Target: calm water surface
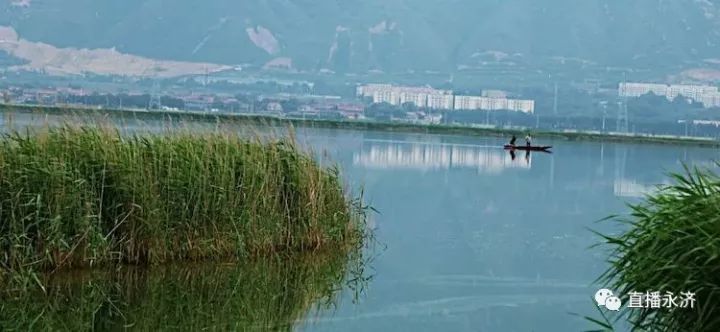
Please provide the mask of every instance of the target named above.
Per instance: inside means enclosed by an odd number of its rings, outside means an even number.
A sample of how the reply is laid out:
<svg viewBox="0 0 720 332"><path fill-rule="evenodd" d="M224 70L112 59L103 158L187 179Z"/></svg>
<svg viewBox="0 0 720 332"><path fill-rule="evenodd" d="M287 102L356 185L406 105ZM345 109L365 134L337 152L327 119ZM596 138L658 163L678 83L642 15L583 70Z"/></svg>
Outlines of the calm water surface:
<svg viewBox="0 0 720 332"><path fill-rule="evenodd" d="M571 314L596 314L592 297L599 287L592 282L605 270L606 251L588 248L600 240L589 229L612 233L620 231L613 223L596 223L604 217L627 212L626 202L638 202L641 197L666 181L666 172L682 169L682 162L710 166L718 156L718 150L692 147L536 140L541 144L554 145L553 154L533 153L527 158L522 152L513 160L509 153L499 148L505 141L495 138L400 134L390 133L306 130L301 132L310 145L327 149L340 164L352 188L363 184L369 203L381 212L373 220L378 240L387 247L372 264L375 274L367 292L356 306L345 300L337 310L306 321L297 328L306 331L355 330L468 331L581 331L593 326Z"/></svg>
<svg viewBox="0 0 720 332"><path fill-rule="evenodd" d="M605 269L606 251L591 246L600 240L589 229L610 233L621 231L615 224L595 222L609 215L627 213L626 202L636 202L657 185L666 183L665 172L682 169L682 162L710 166L719 156L718 150L692 147L536 140L538 144L554 146L553 153L518 153L515 157L498 147L505 143L504 139L492 138L313 129L297 129L298 141L317 151L326 150L330 159L338 163L350 189L356 192L363 186L366 202L379 211L370 221L378 243L367 251L374 259L366 266L372 278L357 298L354 290L345 289L331 306L316 304L328 302L310 291L303 298L309 305L305 314L293 304L292 314L276 314L283 320L291 320L289 327L302 331L575 331L592 328L587 322L573 314L595 314L592 296L600 286L592 283ZM133 292L133 302L152 303L142 292ZM232 322L239 318L226 309L220 321ZM305 283L317 284L315 274L302 273ZM213 285L218 298L233 290ZM184 308L182 301L163 304L172 307ZM252 296L277 296L269 290ZM180 274L187 278L196 278L191 274ZM174 277L163 275L161 280ZM168 282L152 284L157 287Z"/></svg>

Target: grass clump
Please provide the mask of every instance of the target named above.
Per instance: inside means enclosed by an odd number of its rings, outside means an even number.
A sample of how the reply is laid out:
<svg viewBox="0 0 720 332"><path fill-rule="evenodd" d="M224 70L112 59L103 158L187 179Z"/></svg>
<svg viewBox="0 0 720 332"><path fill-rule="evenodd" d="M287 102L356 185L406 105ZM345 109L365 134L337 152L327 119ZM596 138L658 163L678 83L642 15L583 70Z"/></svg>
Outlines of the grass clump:
<svg viewBox="0 0 720 332"><path fill-rule="evenodd" d="M661 188L658 192L647 197L643 203L632 206L631 218L621 220L629 225L629 230L620 236L604 236L607 244L614 248L610 260L611 267L601 278L617 292L623 295L623 317L627 317L635 330L652 331L720 331L720 176L708 170L686 169L685 174L673 174L674 184ZM644 293L649 291L671 292L678 296L680 292L694 292L696 300L694 308L627 308L629 292Z"/></svg>
<svg viewBox="0 0 720 332"><path fill-rule="evenodd" d="M121 135L117 130L85 127L62 126L57 128L5 134L0 141L0 252L1 278L76 267L88 267L116 263L145 265L187 260L242 258L280 252L303 251L329 247L342 248L357 242L362 238L361 216L363 212L357 200L347 201L336 167L322 167L308 154L301 152L291 140L274 140L267 142L244 139L233 134L213 133L196 134L179 131L162 134L143 134Z"/></svg>

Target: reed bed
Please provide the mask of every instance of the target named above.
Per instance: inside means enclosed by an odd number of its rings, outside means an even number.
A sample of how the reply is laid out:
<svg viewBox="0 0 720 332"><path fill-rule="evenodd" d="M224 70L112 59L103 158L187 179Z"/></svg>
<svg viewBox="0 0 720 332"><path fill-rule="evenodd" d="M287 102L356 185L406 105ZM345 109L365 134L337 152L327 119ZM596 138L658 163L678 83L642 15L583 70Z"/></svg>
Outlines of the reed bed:
<svg viewBox="0 0 720 332"><path fill-rule="evenodd" d="M152 265L184 260L239 259L284 252L309 251L324 248L345 248L362 241L364 212L359 199L348 199L344 192L337 167L323 167L311 155L300 150L292 139L248 139L226 133L197 133L178 131L161 134L123 134L112 128L64 126L7 133L0 140L0 261L2 268L0 278L26 277L36 272L116 264Z"/></svg>
<svg viewBox="0 0 720 332"><path fill-rule="evenodd" d="M604 236L606 243L613 248L609 270L601 277L602 281L618 293L623 294L622 303L628 304L628 294L633 291L643 293L652 291L671 292L678 296L682 292L694 292L696 300L694 308L625 308L620 317L627 318L636 331L720 331L720 177L708 169L686 169L684 174L672 174L674 184L664 187L657 193L647 197L643 203L632 206L631 217L619 220L629 225L629 230L618 236Z"/></svg>

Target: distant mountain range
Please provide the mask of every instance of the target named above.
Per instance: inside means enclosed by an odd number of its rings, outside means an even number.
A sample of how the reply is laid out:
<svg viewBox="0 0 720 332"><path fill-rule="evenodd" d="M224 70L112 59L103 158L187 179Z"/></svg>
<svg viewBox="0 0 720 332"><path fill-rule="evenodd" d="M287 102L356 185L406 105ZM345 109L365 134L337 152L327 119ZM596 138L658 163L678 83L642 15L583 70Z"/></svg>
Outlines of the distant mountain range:
<svg viewBox="0 0 720 332"><path fill-rule="evenodd" d="M655 67L689 69L702 68L691 72L712 81L715 67L720 69L720 5L714 0L554 0L550 1L522 0L219 0L190 1L146 0L101 1L93 0L14 0L0 4L0 25L11 27L24 43L53 47L64 52L87 48L134 56L123 61L142 61L146 58L175 61L171 65L201 62L228 66L247 65L288 68L307 71L364 72L375 70L386 72L429 71L447 72L490 64L517 65L532 69L541 67L549 62L570 62L590 66ZM0 45L9 54L30 63L34 48L23 53L12 47ZM38 67L47 66L49 59L34 63ZM63 53L65 58L73 58L72 53Z"/></svg>

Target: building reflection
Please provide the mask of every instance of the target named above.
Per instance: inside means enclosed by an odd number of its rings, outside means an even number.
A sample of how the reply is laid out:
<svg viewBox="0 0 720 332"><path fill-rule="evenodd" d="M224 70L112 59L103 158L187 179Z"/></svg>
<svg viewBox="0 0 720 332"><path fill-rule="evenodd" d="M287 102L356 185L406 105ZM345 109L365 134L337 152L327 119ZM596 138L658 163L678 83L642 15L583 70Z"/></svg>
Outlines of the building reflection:
<svg viewBox="0 0 720 332"><path fill-rule="evenodd" d="M361 150L353 155L353 164L366 167L389 169L393 168L404 169L416 169L425 170L459 168L474 168L481 172L496 173L508 168L523 169L530 169L532 164L532 157L523 153L518 153L516 158L512 158L509 152L498 148L456 144L430 143L383 142L366 144Z"/></svg>
<svg viewBox="0 0 720 332"><path fill-rule="evenodd" d="M654 184L642 183L626 175L627 157L627 147L618 144L615 149L615 165L613 187L614 195L618 197L631 198L642 198L654 193L658 190L659 186L663 186L670 184L666 180L658 184Z"/></svg>
<svg viewBox="0 0 720 332"><path fill-rule="evenodd" d="M643 184L635 180L631 179L623 178L615 179L614 184L614 192L615 196L620 197L637 198L641 198L656 191L658 186L654 185Z"/></svg>

